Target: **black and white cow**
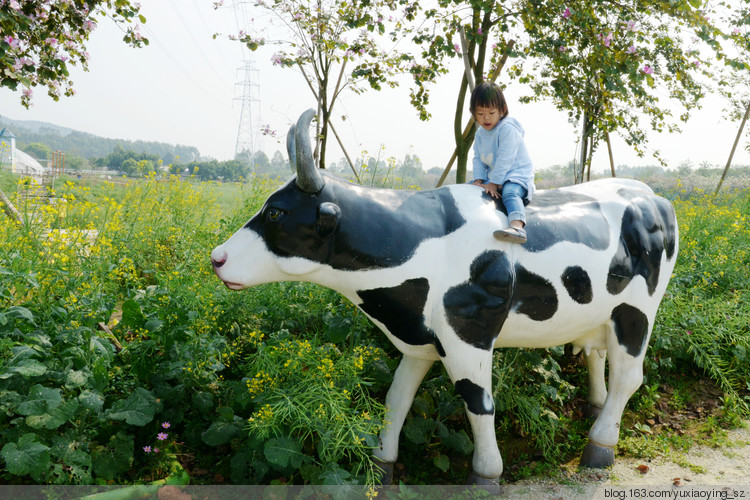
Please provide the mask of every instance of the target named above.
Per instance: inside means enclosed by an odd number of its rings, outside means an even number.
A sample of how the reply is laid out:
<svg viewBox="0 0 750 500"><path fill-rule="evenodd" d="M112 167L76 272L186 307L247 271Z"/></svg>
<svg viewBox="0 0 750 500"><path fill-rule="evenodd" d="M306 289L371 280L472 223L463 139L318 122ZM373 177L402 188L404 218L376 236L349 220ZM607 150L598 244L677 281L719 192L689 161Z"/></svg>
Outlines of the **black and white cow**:
<svg viewBox="0 0 750 500"><path fill-rule="evenodd" d="M641 384L643 360L658 307L676 262L678 241L677 225L672 205L641 182L611 179L537 193L527 212L528 243L519 246L494 239L492 232L509 224L503 206L474 185L455 185L429 191L411 191L365 188L340 179L314 167L309 141L310 109L290 132L290 157L297 162L297 176L273 193L254 217L211 254L216 275L230 288L236 290L274 281L309 281L335 289L357 305L404 354L386 398L388 417L375 456L387 467L396 461L401 427L420 383L433 362L440 359L465 404L475 440L472 482L491 483L502 474L502 461L496 441L491 383L493 347L543 348L571 343L576 351L584 351L590 374L589 404L599 410L581 461L585 466L604 467L613 464L621 417L628 399ZM605 383L605 356L609 356L609 391Z"/></svg>

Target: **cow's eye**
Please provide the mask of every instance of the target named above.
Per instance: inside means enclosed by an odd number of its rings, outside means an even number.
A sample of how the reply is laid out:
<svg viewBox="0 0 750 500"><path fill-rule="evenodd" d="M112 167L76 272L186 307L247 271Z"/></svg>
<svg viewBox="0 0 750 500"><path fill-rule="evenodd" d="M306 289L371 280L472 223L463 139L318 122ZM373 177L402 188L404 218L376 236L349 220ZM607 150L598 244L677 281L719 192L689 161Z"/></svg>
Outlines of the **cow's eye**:
<svg viewBox="0 0 750 500"><path fill-rule="evenodd" d="M275 208L269 208L266 212L265 216L267 221L274 222L278 221L284 213L281 209Z"/></svg>

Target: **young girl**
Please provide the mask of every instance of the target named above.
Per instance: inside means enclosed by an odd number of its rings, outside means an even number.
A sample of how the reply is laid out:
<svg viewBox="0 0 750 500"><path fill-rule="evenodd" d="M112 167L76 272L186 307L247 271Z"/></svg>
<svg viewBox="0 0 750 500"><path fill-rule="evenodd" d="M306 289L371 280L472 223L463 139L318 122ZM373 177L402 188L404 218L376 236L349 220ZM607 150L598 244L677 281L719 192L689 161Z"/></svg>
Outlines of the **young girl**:
<svg viewBox="0 0 750 500"><path fill-rule="evenodd" d="M523 140L524 130L518 121L508 116L508 107L501 89L498 85L486 81L476 87L472 93L470 101L470 110L479 126L475 134L473 168L474 185L482 186L487 193L494 198L501 198L507 210L510 227L493 232L496 238L506 241L522 244L528 241L524 227L526 223L524 200L528 203L531 199L535 190L533 166Z"/></svg>

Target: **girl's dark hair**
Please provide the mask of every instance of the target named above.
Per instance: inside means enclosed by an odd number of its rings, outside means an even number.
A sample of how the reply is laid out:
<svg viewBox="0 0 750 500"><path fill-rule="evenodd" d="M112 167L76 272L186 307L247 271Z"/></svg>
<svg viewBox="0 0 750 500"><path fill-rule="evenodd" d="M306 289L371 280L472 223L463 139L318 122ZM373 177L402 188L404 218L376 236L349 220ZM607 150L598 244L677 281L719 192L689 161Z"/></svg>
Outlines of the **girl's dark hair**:
<svg viewBox="0 0 750 500"><path fill-rule="evenodd" d="M470 111L473 116L477 107L495 107L499 109L501 118L505 117L508 113L508 107L501 88L497 84L490 82L484 82L475 87L471 95L470 102Z"/></svg>

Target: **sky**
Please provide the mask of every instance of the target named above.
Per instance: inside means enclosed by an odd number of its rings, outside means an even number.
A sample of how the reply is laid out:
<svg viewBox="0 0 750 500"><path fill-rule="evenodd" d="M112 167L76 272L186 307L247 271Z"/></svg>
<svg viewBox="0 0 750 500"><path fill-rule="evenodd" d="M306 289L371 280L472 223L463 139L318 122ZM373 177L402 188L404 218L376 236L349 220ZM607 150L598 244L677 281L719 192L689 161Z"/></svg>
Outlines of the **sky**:
<svg viewBox="0 0 750 500"><path fill-rule="evenodd" d="M149 46L137 50L122 43L123 32L110 19L102 19L87 45L90 58L88 73L76 67L71 72L77 94L55 102L37 86L31 110L21 107L19 94L0 87L0 115L13 119L43 121L109 138L166 142L197 147L202 155L226 161L234 156L240 118L244 60L251 59L257 69L258 123L276 132L276 137L262 136L260 147L271 157L276 150L286 155L284 143L287 130L302 112L316 104L301 74L295 69L283 69L271 64L271 55L279 48L267 45L252 53L225 36L214 38L214 33L229 34L267 25L270 17L261 9L243 1L241 13L230 0L216 11L211 0L141 0L142 14L148 19L142 33L151 40ZM366 156L403 159L406 154L418 154L425 168L446 166L454 147L452 127L456 95L463 68L460 59L454 59L455 66L433 89L429 110L433 117L427 122L420 121L410 103L408 85L378 92L370 90L360 95L344 91L334 110L335 126L351 158ZM707 101L702 110L695 112L680 134L649 134L650 144L659 149L671 168L688 161L697 167L704 162L724 167L739 124L724 120L718 101ZM577 129L550 103L518 104L525 90L513 82L504 82L511 115L524 124L526 143L537 169L566 164L577 154ZM612 137L615 165L652 165L657 163L650 155L640 158L620 138ZM593 171L609 170L605 144L594 154ZM735 156L733 164L750 164L745 138ZM334 142L329 140L328 162L337 161L344 155Z"/></svg>

